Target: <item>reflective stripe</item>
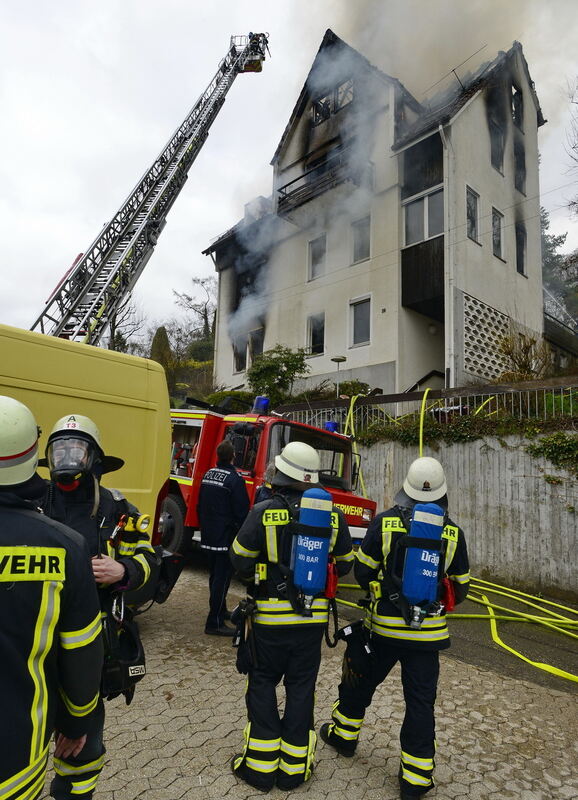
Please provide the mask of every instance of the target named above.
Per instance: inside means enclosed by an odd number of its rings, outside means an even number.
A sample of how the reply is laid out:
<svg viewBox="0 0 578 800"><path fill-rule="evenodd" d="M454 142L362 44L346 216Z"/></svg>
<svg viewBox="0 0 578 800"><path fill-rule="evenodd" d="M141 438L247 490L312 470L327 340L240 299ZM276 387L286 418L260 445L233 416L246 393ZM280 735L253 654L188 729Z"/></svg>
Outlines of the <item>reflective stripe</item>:
<svg viewBox="0 0 578 800"><path fill-rule="evenodd" d="M409 771L402 763L402 772L403 780L413 785L426 786L431 786L432 782L431 778L427 778L416 773Z"/></svg>
<svg viewBox="0 0 578 800"><path fill-rule="evenodd" d="M7 800L24 786L34 779L44 781L44 773L46 768L49 751L49 746L47 745L41 755L21 771L1 783L0 784L0 795L3 799Z"/></svg>
<svg viewBox="0 0 578 800"><path fill-rule="evenodd" d="M305 617L298 614L288 615L290 614L276 615L255 614L254 623L268 626L281 625L312 624L325 624L328 620L328 611L315 613L312 617Z"/></svg>
<svg viewBox="0 0 578 800"><path fill-rule="evenodd" d="M433 758L420 758L412 755L403 751L402 751L401 755L401 759L403 764L410 764L418 767L424 770L433 770L434 766L434 762Z"/></svg>
<svg viewBox="0 0 578 800"><path fill-rule="evenodd" d="M465 584L469 582L471 577L469 572L461 575L450 575L449 577L454 581L459 584Z"/></svg>
<svg viewBox="0 0 578 800"><path fill-rule="evenodd" d="M355 553L354 555L353 549L346 554L344 555L334 555L335 561L353 562L355 558Z"/></svg>
<svg viewBox="0 0 578 800"><path fill-rule="evenodd" d="M304 762L298 763L296 764L292 763L290 764L281 758L279 762L279 769L288 774L293 775L303 773L305 772L306 766Z"/></svg>
<svg viewBox="0 0 578 800"><path fill-rule="evenodd" d="M303 496L300 502L300 508L320 510L331 512L333 507L333 502L331 498L327 500L327 499L312 497Z"/></svg>
<svg viewBox="0 0 578 800"><path fill-rule="evenodd" d="M289 601L273 598L267 599L258 599L256 602L257 611L273 613L292 612L293 609ZM328 607L328 598L317 598L313 600L312 607L312 611L325 611Z"/></svg>
<svg viewBox="0 0 578 800"><path fill-rule="evenodd" d="M96 786L98 779L99 775L97 774L91 778L84 781L78 782L72 782L71 794L76 795L81 795L93 791Z"/></svg>
<svg viewBox="0 0 578 800"><path fill-rule="evenodd" d="M371 569L377 569L379 566L379 562L368 556L360 547L357 551L356 556L357 560L363 564Z"/></svg>
<svg viewBox="0 0 578 800"><path fill-rule="evenodd" d="M269 761L262 761L255 759L251 757L245 757L245 764L252 769L258 772L269 773L277 771L278 767L279 759L277 758L273 760Z"/></svg>
<svg viewBox="0 0 578 800"><path fill-rule="evenodd" d="M382 532L382 552L383 564L385 564L391 548L391 544L392 532L390 529L384 529ZM405 532L405 529L402 530Z"/></svg>
<svg viewBox="0 0 578 800"><path fill-rule="evenodd" d="M277 534L277 530L276 526L269 525L265 527L266 537L267 558L270 563L278 564Z"/></svg>
<svg viewBox="0 0 578 800"><path fill-rule="evenodd" d="M280 748L282 752L292 755L297 758L305 758L307 754L307 746L296 746L284 741L285 740L280 740Z"/></svg>
<svg viewBox="0 0 578 800"><path fill-rule="evenodd" d="M346 725L359 729L363 723L363 718L349 718L344 715L337 707L334 707L332 717Z"/></svg>
<svg viewBox="0 0 578 800"><path fill-rule="evenodd" d="M235 554L240 556L252 558L258 556L260 552L259 550L250 550L241 545L236 537L232 545L232 549Z"/></svg>
<svg viewBox="0 0 578 800"><path fill-rule="evenodd" d="M60 695L62 700L68 712L75 717L83 717L93 711L97 704L100 695L97 693L93 699L83 706L78 706L71 701L61 688Z"/></svg>
<svg viewBox="0 0 578 800"><path fill-rule="evenodd" d="M121 541L116 551L119 556L126 557L133 557L137 547L137 543L126 543Z"/></svg>
<svg viewBox="0 0 578 800"><path fill-rule="evenodd" d="M52 647L55 627L59 617L60 607L60 595L63 584L57 581L44 582L42 589L42 598L36 623L32 648L27 663L28 669L35 687L30 712L32 724L32 731L30 753L30 761L38 759L44 751L48 697L44 664L45 659Z"/></svg>
<svg viewBox="0 0 578 800"><path fill-rule="evenodd" d="M340 736L342 738L348 740L357 741L359 734L359 730L351 731L334 724L333 729L336 735Z"/></svg>
<svg viewBox="0 0 578 800"><path fill-rule="evenodd" d="M32 784L21 794L16 797L15 800L36 800L39 796L45 780L45 771L44 771L34 779Z"/></svg>
<svg viewBox="0 0 578 800"><path fill-rule="evenodd" d="M58 758L54 758L53 763L55 772L59 775L63 776L70 775L76 775L96 770L100 771L104 767L105 758L104 754L97 759L91 762L78 766L72 765Z"/></svg>
<svg viewBox="0 0 578 800"><path fill-rule="evenodd" d="M268 740L262 739L257 739L250 736L248 743L248 747L254 750L266 752L267 751L275 751L279 749L281 742L280 738Z"/></svg>
<svg viewBox="0 0 578 800"><path fill-rule="evenodd" d="M137 588L140 588L145 585L149 578L151 573L150 566L144 554L140 554L140 553L134 556L133 560L139 563L143 569L144 573L143 580Z"/></svg>
<svg viewBox="0 0 578 800"><path fill-rule="evenodd" d="M96 639L102 630L101 615L100 611L93 621L84 628L73 631L60 631L60 643L62 648L67 649L74 649L88 644Z"/></svg>
<svg viewBox="0 0 578 800"><path fill-rule="evenodd" d="M414 513L413 518L418 522L422 522L433 525L437 527L443 527L443 515L417 510Z"/></svg>
<svg viewBox="0 0 578 800"><path fill-rule="evenodd" d="M428 631L416 630L408 628L404 630L395 630L379 627L374 624L372 628L373 632L384 637L408 641L420 641L435 642L444 640L449 638L449 632L447 627L439 631Z"/></svg>

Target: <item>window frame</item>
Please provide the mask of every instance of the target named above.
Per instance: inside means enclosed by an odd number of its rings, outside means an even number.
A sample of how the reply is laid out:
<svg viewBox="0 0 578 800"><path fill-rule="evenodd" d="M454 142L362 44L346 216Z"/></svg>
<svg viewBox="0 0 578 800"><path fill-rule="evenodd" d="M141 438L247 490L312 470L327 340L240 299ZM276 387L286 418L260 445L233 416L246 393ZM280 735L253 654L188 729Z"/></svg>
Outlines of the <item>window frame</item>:
<svg viewBox="0 0 578 800"><path fill-rule="evenodd" d="M470 186L466 184L466 234L469 239L477 244L481 245L480 236L480 195ZM468 199L470 195L475 199L475 235L471 235L469 230L470 226L469 206Z"/></svg>
<svg viewBox="0 0 578 800"><path fill-rule="evenodd" d="M355 98L355 83L353 78L348 78L312 100L311 109L311 117L313 126L315 127L325 122L338 112L352 103ZM347 99L343 103L343 98Z"/></svg>
<svg viewBox="0 0 578 800"><path fill-rule="evenodd" d="M512 120L515 127L522 131L524 130L524 97L522 89L512 80L511 87L511 94L510 103Z"/></svg>
<svg viewBox="0 0 578 800"><path fill-rule="evenodd" d="M489 124L490 148L490 158L492 167L498 171L502 176L504 173L504 162L506 138L505 133L501 125L493 119L490 119ZM499 154L500 156L500 164L494 163L494 154L496 151L494 144L495 138L492 134L492 128L496 131L499 136L500 142Z"/></svg>
<svg viewBox="0 0 578 800"><path fill-rule="evenodd" d="M505 261L504 252L504 238L503 234L504 230L504 215L496 208L492 206L492 228L491 232L492 236L492 251L494 256L500 260ZM498 219L499 223L499 252L496 252L494 233L495 229L494 224L494 219Z"/></svg>
<svg viewBox="0 0 578 800"><path fill-rule="evenodd" d="M517 273L526 277L527 277L526 265L527 257L527 230L524 222L516 222L515 225L516 261L516 267Z"/></svg>
<svg viewBox="0 0 578 800"><path fill-rule="evenodd" d="M308 281L313 281L325 275L325 270L327 254L327 235L325 232L308 241L308 270L307 277ZM321 269L317 274L313 275L313 246L322 239L324 244L323 253L323 257L321 263Z"/></svg>
<svg viewBox="0 0 578 800"><path fill-rule="evenodd" d="M444 199L443 197L444 189L443 183L430 188L423 192L412 196L403 201L402 205L403 209L403 239L404 243L403 247L410 247L415 245L444 235L445 229L445 208L443 207ZM423 202L422 215L422 238L418 238L408 243L407 230L407 208L412 205L419 202ZM429 229L430 227L430 216L429 211L430 197L438 194L442 194L442 231L430 235Z"/></svg>
<svg viewBox="0 0 578 800"><path fill-rule="evenodd" d="M371 312L371 294L367 294L354 298L349 301L349 314L350 326L349 347L354 348L364 346L371 344L372 327ZM355 336L355 308L359 306L367 304L368 312L368 338L362 341L356 342L354 338Z"/></svg>
<svg viewBox="0 0 578 800"><path fill-rule="evenodd" d="M233 373L236 374L241 373L246 371L248 367L247 348L248 350L248 338L243 338L242 336L237 338L237 340L232 342L233 369ZM242 363L245 365L241 367L238 366L238 358L243 353ZM244 347L242 350L238 345L244 341Z"/></svg>
<svg viewBox="0 0 578 800"><path fill-rule="evenodd" d="M369 213L362 217L352 221L350 226L351 228L351 264L354 265L370 259L371 257L371 214ZM361 229L360 225L367 224L367 254L359 258L355 259L356 241L356 231Z"/></svg>
<svg viewBox="0 0 578 800"><path fill-rule="evenodd" d="M325 354L326 350L325 325L325 311L310 314L307 318L307 345L306 349L309 356L317 356ZM318 351L313 351L313 331L314 329L313 324L315 320L319 320L322 319L322 328L323 334L322 349Z"/></svg>

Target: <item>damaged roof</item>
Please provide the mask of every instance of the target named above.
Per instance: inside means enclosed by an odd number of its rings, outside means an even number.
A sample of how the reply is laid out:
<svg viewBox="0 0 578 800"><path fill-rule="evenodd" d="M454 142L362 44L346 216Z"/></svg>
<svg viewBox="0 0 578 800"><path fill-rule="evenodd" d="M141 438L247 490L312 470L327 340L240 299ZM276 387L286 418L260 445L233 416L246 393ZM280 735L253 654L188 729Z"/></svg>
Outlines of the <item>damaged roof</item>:
<svg viewBox="0 0 578 800"><path fill-rule="evenodd" d="M543 117L540 105L524 54L521 43L515 41L509 51L505 52L501 51L493 61L481 65L476 72L461 79L460 86L432 98L428 104L429 108L423 103L424 112L395 142L393 150L399 149L431 130L450 121L467 102L473 96L492 82L500 72L507 68L510 62L519 54L536 108L538 123L538 128L547 122Z"/></svg>

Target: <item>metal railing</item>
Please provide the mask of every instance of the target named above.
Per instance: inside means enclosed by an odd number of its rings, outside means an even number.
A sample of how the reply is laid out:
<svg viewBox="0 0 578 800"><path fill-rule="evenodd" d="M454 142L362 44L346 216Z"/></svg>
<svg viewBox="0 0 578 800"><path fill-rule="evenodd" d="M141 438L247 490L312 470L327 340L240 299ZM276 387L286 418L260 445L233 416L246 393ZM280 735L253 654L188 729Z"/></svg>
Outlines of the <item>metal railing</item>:
<svg viewBox="0 0 578 800"><path fill-rule="evenodd" d="M430 390L426 400L426 412L440 422L449 422L457 417L476 415L486 417L546 420L558 418L578 418L578 377L573 377L559 385L545 385L535 381L520 387L491 386L445 390ZM399 424L410 417L419 415L424 394L422 391L405 394L368 396L358 395L354 403L353 414L354 430L359 431L377 423ZM343 424L350 410L351 399L336 399L332 401L315 401L308 404L287 405L276 409L291 419L324 428L326 422L334 421Z"/></svg>

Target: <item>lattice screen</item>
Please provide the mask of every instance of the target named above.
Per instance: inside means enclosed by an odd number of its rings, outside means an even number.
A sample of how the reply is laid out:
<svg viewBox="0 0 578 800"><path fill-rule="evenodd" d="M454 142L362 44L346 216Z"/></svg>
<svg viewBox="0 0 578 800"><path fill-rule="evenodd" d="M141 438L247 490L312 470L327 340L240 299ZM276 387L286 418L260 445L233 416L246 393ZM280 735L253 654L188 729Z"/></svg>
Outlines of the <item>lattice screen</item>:
<svg viewBox="0 0 578 800"><path fill-rule="evenodd" d="M502 313L471 296L464 294L464 369L468 372L479 377L490 379L497 377L508 368L505 359L498 351L500 340L510 334L510 318Z"/></svg>

